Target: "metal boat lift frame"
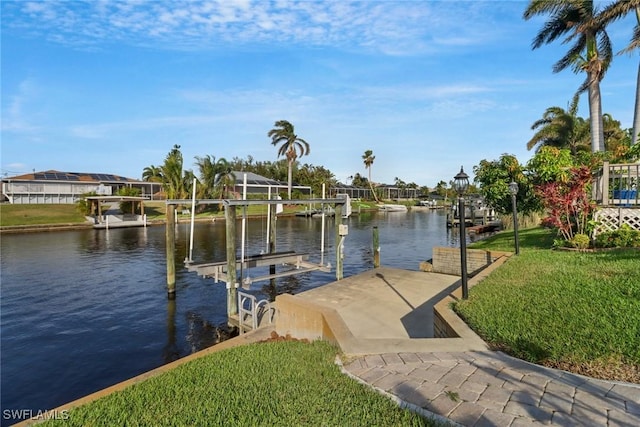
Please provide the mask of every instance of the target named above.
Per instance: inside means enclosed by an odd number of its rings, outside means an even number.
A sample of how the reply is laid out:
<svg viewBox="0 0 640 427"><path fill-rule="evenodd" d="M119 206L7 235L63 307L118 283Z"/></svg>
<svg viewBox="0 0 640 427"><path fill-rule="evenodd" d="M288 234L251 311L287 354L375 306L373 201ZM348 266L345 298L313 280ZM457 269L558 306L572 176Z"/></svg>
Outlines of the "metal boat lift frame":
<svg viewBox="0 0 640 427"><path fill-rule="evenodd" d="M314 203L334 205L335 212L334 221L336 225L336 280L343 279L344 239L348 233L347 225L343 225L343 212L350 212L349 197L298 199L290 200L272 199L270 192L267 200L246 200L246 185L242 199L195 200L195 191L192 199L175 199L166 201L167 205L173 210L176 205L192 205L190 254L185 263L189 270L225 282L227 290L227 311L229 319L239 316L239 306L238 289L240 285L237 270L257 266L273 266L269 275L259 277L250 281L265 280L318 270L328 271L328 267L321 265L309 263L307 254L285 253L275 253L275 232L276 206L285 204L292 205L301 205ZM219 263L192 264L193 226L196 205L222 203L225 208L226 238L227 243L226 247L227 261ZM254 205L267 205L270 231L268 235L267 254L249 257L245 257L244 251L245 215L242 224L242 252L239 260L236 255L236 207L247 207ZM289 271L279 273L275 273L275 265L281 263L293 264L295 268ZM321 248L322 257L324 254L324 219Z"/></svg>

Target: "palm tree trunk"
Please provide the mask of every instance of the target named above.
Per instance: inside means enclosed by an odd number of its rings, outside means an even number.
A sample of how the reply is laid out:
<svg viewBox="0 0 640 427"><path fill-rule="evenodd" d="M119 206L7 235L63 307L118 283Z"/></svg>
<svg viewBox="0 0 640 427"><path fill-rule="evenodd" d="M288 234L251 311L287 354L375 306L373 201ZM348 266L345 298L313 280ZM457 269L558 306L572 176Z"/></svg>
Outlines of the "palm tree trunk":
<svg viewBox="0 0 640 427"><path fill-rule="evenodd" d="M291 200L292 194L292 165L293 161L289 160L291 161L288 161L288 199Z"/></svg>
<svg viewBox="0 0 640 427"><path fill-rule="evenodd" d="M631 145L638 143L638 134L640 131L640 64L639 62L638 71L636 89L636 93L634 114L634 118L633 123Z"/></svg>
<svg viewBox="0 0 640 427"><path fill-rule="evenodd" d="M371 166L369 166L368 177L369 175L369 185L375 200L376 200L376 203L380 203L380 202L377 197L377 195L373 187L373 185L371 179Z"/></svg>
<svg viewBox="0 0 640 427"><path fill-rule="evenodd" d="M597 76L590 72L589 79L589 85L588 89L590 117L591 139L592 151L593 153L598 152L605 151L603 126L602 125L602 113L601 96L599 82Z"/></svg>

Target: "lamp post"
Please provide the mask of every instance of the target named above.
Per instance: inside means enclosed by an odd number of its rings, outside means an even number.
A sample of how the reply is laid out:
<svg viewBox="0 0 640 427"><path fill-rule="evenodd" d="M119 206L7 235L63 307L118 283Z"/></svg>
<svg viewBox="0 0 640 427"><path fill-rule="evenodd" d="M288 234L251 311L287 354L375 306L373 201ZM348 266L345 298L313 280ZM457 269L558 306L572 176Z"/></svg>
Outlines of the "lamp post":
<svg viewBox="0 0 640 427"><path fill-rule="evenodd" d="M460 247L461 269L462 295L463 300L468 298L467 268L466 253L466 241L465 224L466 220L465 215L464 195L468 189L469 183L468 175L463 171L463 167L461 167L460 172L454 176L453 187L459 197L459 209L458 207L460 230Z"/></svg>
<svg viewBox="0 0 640 427"><path fill-rule="evenodd" d="M509 191L512 197L512 202L513 218L514 228L515 250L515 254L519 256L519 249L518 226L518 222L516 200L516 196L519 190L518 185L514 180L509 185Z"/></svg>

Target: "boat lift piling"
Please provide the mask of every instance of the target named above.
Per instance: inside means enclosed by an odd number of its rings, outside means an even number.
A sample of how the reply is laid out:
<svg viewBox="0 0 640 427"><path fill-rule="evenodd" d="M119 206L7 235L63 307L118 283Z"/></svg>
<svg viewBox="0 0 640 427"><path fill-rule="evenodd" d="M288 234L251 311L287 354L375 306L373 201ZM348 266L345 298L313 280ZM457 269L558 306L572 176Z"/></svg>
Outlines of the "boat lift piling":
<svg viewBox="0 0 640 427"><path fill-rule="evenodd" d="M169 204L166 210L166 218L167 218L165 231L166 243L166 251L167 285L168 299L175 299L175 284L176 282L175 265L175 205Z"/></svg>

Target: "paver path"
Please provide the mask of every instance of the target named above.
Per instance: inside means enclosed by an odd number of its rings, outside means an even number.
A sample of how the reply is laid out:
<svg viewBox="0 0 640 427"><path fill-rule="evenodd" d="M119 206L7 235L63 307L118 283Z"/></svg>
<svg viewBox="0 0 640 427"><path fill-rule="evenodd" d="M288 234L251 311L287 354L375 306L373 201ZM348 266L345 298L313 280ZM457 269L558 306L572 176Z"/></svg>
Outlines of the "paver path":
<svg viewBox="0 0 640 427"><path fill-rule="evenodd" d="M419 353L390 353L360 357L344 363L344 371L381 391L391 394L409 405L449 419L465 426L517 426L535 424L567 426L640 426L640 385L597 380L574 374L527 363L498 352L485 352Z"/></svg>

